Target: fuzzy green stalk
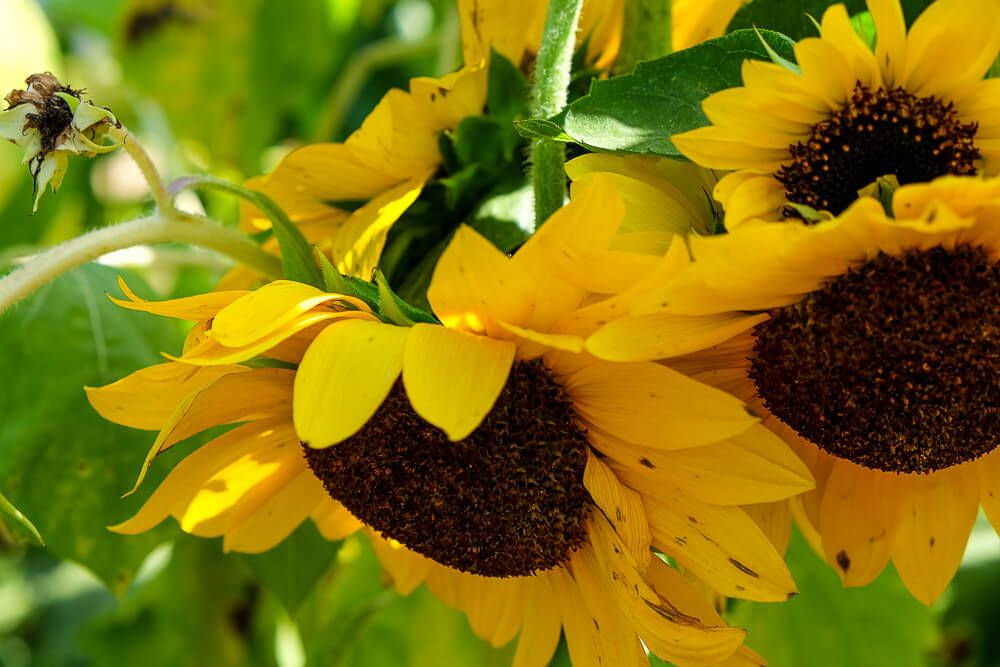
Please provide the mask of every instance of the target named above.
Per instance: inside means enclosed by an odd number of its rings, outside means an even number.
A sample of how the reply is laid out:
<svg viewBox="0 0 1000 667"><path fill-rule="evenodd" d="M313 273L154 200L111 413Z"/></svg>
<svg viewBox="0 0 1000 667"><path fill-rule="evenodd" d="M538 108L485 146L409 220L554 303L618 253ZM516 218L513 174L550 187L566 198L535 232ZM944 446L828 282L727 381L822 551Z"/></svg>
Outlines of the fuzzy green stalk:
<svg viewBox="0 0 1000 667"><path fill-rule="evenodd" d="M55 246L34 257L28 262L0 279L0 314L47 283L70 270L110 252L133 246L169 242L180 242L213 250L244 264L270 277L280 277L282 272L279 258L264 251L248 237L207 218L174 213L170 215L159 214L98 229Z"/></svg>
<svg viewBox="0 0 1000 667"><path fill-rule="evenodd" d="M639 62L658 58L671 52L672 21L670 0L626 0L625 5L622 44L613 69L615 75L626 74L632 71Z"/></svg>
<svg viewBox="0 0 1000 667"><path fill-rule="evenodd" d="M532 98L532 118L547 119L562 111L566 105L578 24L583 0L550 0L541 45L537 55ZM548 139L535 139L532 144L531 155L532 177L535 200L535 225L537 229L551 215L562 206L566 198L565 149L562 143Z"/></svg>

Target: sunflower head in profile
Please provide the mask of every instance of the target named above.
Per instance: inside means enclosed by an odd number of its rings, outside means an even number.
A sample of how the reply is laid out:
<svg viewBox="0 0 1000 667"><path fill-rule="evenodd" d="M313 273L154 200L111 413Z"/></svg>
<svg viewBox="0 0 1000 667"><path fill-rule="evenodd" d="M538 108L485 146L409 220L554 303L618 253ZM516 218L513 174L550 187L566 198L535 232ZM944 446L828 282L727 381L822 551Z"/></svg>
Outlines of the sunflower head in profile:
<svg viewBox="0 0 1000 667"><path fill-rule="evenodd" d="M992 0L937 0L924 11L907 32L899 0L867 0L878 34L874 50L856 33L844 5L833 6L823 15L820 37L803 39L795 46L796 66L747 60L743 67L743 86L722 91L707 98L702 106L712 125L675 136L675 144L685 155L704 166L735 171L720 182L715 193L726 209L726 226L731 229L752 217L778 221L788 218L816 219L810 210L840 214L863 192L871 192L881 179L893 179L899 184L926 182L944 175L995 174L1000 166L1000 80L983 78L1000 51L1000 6Z"/></svg>
<svg viewBox="0 0 1000 667"><path fill-rule="evenodd" d="M396 587L405 594L424 582L443 601L465 611L475 632L498 647L520 634L515 665L547 665L564 630L574 665L648 665L643 646L678 665L763 664L743 643L743 630L729 628L690 582L653 552L657 550L722 594L761 601L782 601L796 591L781 556L743 505L774 502L812 488L809 472L784 442L761 425L740 400L655 362L604 362L583 351L584 337L600 324L587 310L594 295L551 277L549 257L570 237L605 242L604 221L624 218L624 207L605 180L597 178L511 258L469 228L461 227L438 264L428 295L437 319L403 327L379 320L362 302L295 283L273 283L251 293L225 293L155 304L132 298L126 306L199 320L181 358L89 393L100 413L121 423L161 430L152 455L193 433L220 423L242 424L192 453L173 470L136 516L114 530L137 533L173 515L189 533L223 537L229 549L269 549L309 516L331 540L358 529L366 531ZM285 361L280 369L246 361L261 356Z"/></svg>
<svg viewBox="0 0 1000 667"><path fill-rule="evenodd" d="M996 527L1000 521L1000 302L1000 181L951 176L897 190L892 202L897 218L888 218L879 202L864 197L837 218L817 224L747 225L726 236L688 239L694 262L630 301L631 316L608 324L589 339L586 348L599 357L621 360L660 358L747 401L768 426L794 447L816 476L817 489L792 502L802 527L848 586L864 585L878 575L890 559L913 595L929 605L941 594L957 569L980 504Z"/></svg>

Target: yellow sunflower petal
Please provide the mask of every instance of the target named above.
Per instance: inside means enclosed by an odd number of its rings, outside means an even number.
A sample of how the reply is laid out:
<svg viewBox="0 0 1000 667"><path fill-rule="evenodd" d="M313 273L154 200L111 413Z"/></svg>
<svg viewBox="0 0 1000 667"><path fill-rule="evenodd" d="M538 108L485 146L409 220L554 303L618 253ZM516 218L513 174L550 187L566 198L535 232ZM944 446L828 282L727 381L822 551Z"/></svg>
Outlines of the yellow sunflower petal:
<svg viewBox="0 0 1000 667"><path fill-rule="evenodd" d="M647 647L658 656L684 665L712 665L731 655L743 642L745 631L720 625L707 625L680 611L668 600L661 597L643 579L629 553L608 523L601 517L595 517L591 530L593 545L601 566L600 571L605 578L615 600Z"/></svg>
<svg viewBox="0 0 1000 667"><path fill-rule="evenodd" d="M475 634L497 648L506 645L514 638L523 621L523 579L501 579L454 573L461 581L462 593L459 606L465 613Z"/></svg>
<svg viewBox="0 0 1000 667"><path fill-rule="evenodd" d="M764 173L776 171L784 161L789 159L787 147L751 145L731 134L729 130L715 126L708 126L675 135L671 138L676 147L689 159L701 165L715 169L750 169Z"/></svg>
<svg viewBox="0 0 1000 667"><path fill-rule="evenodd" d="M528 579L524 584L525 588L524 621L511 667L547 667L551 660L559 643L562 627L557 601L548 576L544 575Z"/></svg>
<svg viewBox="0 0 1000 667"><path fill-rule="evenodd" d="M408 595L427 579L428 574L435 566L434 562L410 550L394 540L387 539L369 530L372 545L384 569L388 572L397 590L403 595Z"/></svg>
<svg viewBox="0 0 1000 667"><path fill-rule="evenodd" d="M906 67L906 25L899 0L868 0L867 5L874 21L877 35L876 59L882 70L886 87L890 88L900 85L903 73Z"/></svg>
<svg viewBox="0 0 1000 667"><path fill-rule="evenodd" d="M289 430L276 428L281 423L274 421L259 421L240 426L214 439L197 449L175 466L144 504L137 514L130 519L109 528L113 532L129 535L139 534L152 528L172 514L179 515L198 491L219 471L241 457L253 451L263 450L288 437Z"/></svg>
<svg viewBox="0 0 1000 667"><path fill-rule="evenodd" d="M786 553L790 541L792 516L790 504L802 496L799 496L788 501L783 501L746 505L741 506L747 514L761 529L782 556Z"/></svg>
<svg viewBox="0 0 1000 667"><path fill-rule="evenodd" d="M181 357L164 354L167 358L187 364L199 366L216 366L220 364L242 363L258 356L265 356L296 363L301 359L303 351L293 342L287 342L305 332L312 331L313 338L324 328L334 320L364 320L378 322L376 316L366 310L350 310L337 312L321 311L302 315L282 328L275 330L248 344L232 347L222 345L209 333L205 340L186 349Z"/></svg>
<svg viewBox="0 0 1000 667"><path fill-rule="evenodd" d="M307 519L313 509L326 497L326 493L319 481L309 469L305 469L269 498L250 515L244 518L226 532L223 542L223 550L227 552L254 553L261 553L270 549L277 545L292 533L301 523Z"/></svg>
<svg viewBox="0 0 1000 667"><path fill-rule="evenodd" d="M595 435L595 445L613 461L628 468L622 479L638 490L655 494L657 487L671 485L697 500L716 505L744 505L782 500L813 488L812 476L808 469L783 441L764 426L757 424L730 439L701 447L672 451L661 451L644 448L628 448L617 446Z"/></svg>
<svg viewBox="0 0 1000 667"><path fill-rule="evenodd" d="M597 506L608 520L612 524L626 546L631 552L640 570L644 569L651 556L650 547L651 535L640 495L622 484L611 470L594 455L589 452L583 480L586 487Z"/></svg>
<svg viewBox="0 0 1000 667"><path fill-rule="evenodd" d="M491 316L516 325L523 325L528 305L524 296L533 292L529 277L511 267L509 259L491 243L472 229L463 225L458 230L437 264L427 293L427 297L435 313L446 326L480 332L486 331L486 322Z"/></svg>
<svg viewBox="0 0 1000 667"><path fill-rule="evenodd" d="M321 535L326 539L332 541L342 540L353 534L363 527L363 524L342 505L328 497L314 509L311 516Z"/></svg>
<svg viewBox="0 0 1000 667"><path fill-rule="evenodd" d="M982 78L993 63L1000 48L1000 33L996 29L1000 16L1000 8L994 0L939 0L927 7L910 28L907 43L907 54L902 79L899 83L916 96L939 96L950 88ZM947 59L940 56L948 53Z"/></svg>
<svg viewBox="0 0 1000 667"><path fill-rule="evenodd" d="M649 661L635 631L629 624L627 617L614 608L615 594L604 575L602 566L591 545L587 545L571 555L570 567L579 591L589 613L599 631L597 637L602 658L601 664L618 665L625 667L646 667Z"/></svg>
<svg viewBox="0 0 1000 667"><path fill-rule="evenodd" d="M856 81L865 87L876 88L882 85L881 71L874 55L855 30L844 5L837 4L827 9L822 17L821 32L823 40L834 46L841 54L855 74Z"/></svg>
<svg viewBox="0 0 1000 667"><path fill-rule="evenodd" d="M655 313L648 315L622 317L611 321L586 340L586 350L595 356L610 361L638 361L664 359L687 354L712 347L729 339L768 319L768 314L745 315L737 313L697 316L678 316L667 313Z"/></svg>
<svg viewBox="0 0 1000 667"><path fill-rule="evenodd" d="M603 661L599 632L595 627L594 620L590 614L579 588L569 572L559 568L551 575L551 579L560 611L567 646L571 664L588 666L601 665Z"/></svg>
<svg viewBox="0 0 1000 667"><path fill-rule="evenodd" d="M933 603L945 589L959 567L978 510L979 500L979 486L973 465L966 464L929 474L909 477L909 486L902 507L899 529L892 553L892 559L901 578L914 597L928 605Z"/></svg>
<svg viewBox="0 0 1000 667"><path fill-rule="evenodd" d="M653 535L653 544L719 592L727 596L758 601L784 601L797 592L791 576L781 556L759 527L740 508L713 506L698 502L684 495L665 488L655 498L647 495L644 499Z"/></svg>
<svg viewBox="0 0 1000 667"><path fill-rule="evenodd" d="M1000 450L996 449L977 461L975 468L979 474L980 490L980 501L988 519L996 531L1000 534Z"/></svg>
<svg viewBox="0 0 1000 667"><path fill-rule="evenodd" d="M241 366L219 366L199 369L176 361L143 368L111 384L101 387L85 387L87 397L94 409L105 419L128 427L146 430L158 430L162 428L179 404L187 397L209 386L225 375L246 372L248 368Z"/></svg>
<svg viewBox="0 0 1000 667"><path fill-rule="evenodd" d="M295 427L300 439L311 447L321 448L336 444L355 434L375 413L398 378L403 365L404 351L409 329L376 322L353 320L339 323L325 329L312 343L303 358L295 377L293 407Z"/></svg>
<svg viewBox="0 0 1000 667"><path fill-rule="evenodd" d="M299 448L299 444L291 429L284 428L280 430L284 437L268 448L256 450L244 455L221 469L199 488L187 506L175 515L184 531L203 537L217 537L225 534L230 527L245 520L305 469L306 465Z"/></svg>
<svg viewBox="0 0 1000 667"><path fill-rule="evenodd" d="M894 475L864 468L839 459L825 483L820 508L819 526L826 559L836 570L845 586L862 586L874 581L888 562L899 519L902 498Z"/></svg>
<svg viewBox="0 0 1000 667"><path fill-rule="evenodd" d="M368 310L367 305L359 299L325 292L309 285L292 281L280 280L271 283L240 298L218 312L213 322L211 336L219 343L228 347L238 347L251 344L292 323L296 318L322 304L338 301L360 310Z"/></svg>
<svg viewBox="0 0 1000 667"><path fill-rule="evenodd" d="M390 229L420 195L426 182L431 175L429 171L417 175L377 196L351 214L332 235L324 239L322 246L333 259L339 273L369 280L380 259Z"/></svg>
<svg viewBox="0 0 1000 667"><path fill-rule="evenodd" d="M506 383L514 357L515 347L512 343L469 334L435 325L417 324L411 329L403 354L403 383L413 408L422 418L443 430L451 440L459 440L471 434L489 412Z"/></svg>
<svg viewBox="0 0 1000 667"><path fill-rule="evenodd" d="M564 388L572 396L577 412L596 427L614 436L635 444L652 448L677 449L699 446L731 437L750 427L758 420L747 412L742 402L726 393L698 382L665 366L652 363L626 363L618 364L595 362L564 379Z"/></svg>
<svg viewBox="0 0 1000 667"><path fill-rule="evenodd" d="M123 300L109 295L109 299L123 308L155 314L160 316L191 320L204 320L213 317L222 309L248 293L244 291L210 292L202 295L162 301L148 301L137 296L127 285L123 279L119 276L118 283L128 300Z"/></svg>
<svg viewBox="0 0 1000 667"><path fill-rule="evenodd" d="M211 384L185 398L174 410L159 432L142 465L136 483L127 495L133 493L143 481L153 460L162 452L185 439L213 426L270 417L291 416L291 404L290 400L294 371L277 368L260 368L241 373L224 375Z"/></svg>

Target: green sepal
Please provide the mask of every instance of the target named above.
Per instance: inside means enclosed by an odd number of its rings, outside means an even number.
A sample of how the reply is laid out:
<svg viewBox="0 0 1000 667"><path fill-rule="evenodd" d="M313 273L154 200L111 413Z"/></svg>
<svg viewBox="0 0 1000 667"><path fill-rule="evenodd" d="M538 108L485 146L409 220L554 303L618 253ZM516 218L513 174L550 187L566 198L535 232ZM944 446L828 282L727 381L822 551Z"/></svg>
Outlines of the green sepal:
<svg viewBox="0 0 1000 667"><path fill-rule="evenodd" d="M323 286L328 293L340 294L361 299L374 311L378 310L379 298L378 288L370 283L355 277L342 275L325 255L316 249L315 256L321 270L323 281Z"/></svg>
<svg viewBox="0 0 1000 667"><path fill-rule="evenodd" d="M525 119L527 120L515 121L514 125L521 137L528 139L549 139L566 143L573 142L579 143L577 140L566 133L559 123L553 120L537 119Z"/></svg>
<svg viewBox="0 0 1000 667"><path fill-rule="evenodd" d="M380 270L376 268L376 279L379 298L379 305L378 314L383 321L402 326L412 326L418 323L440 324L437 318L431 313L415 307L405 301L394 292Z"/></svg>
<svg viewBox="0 0 1000 667"><path fill-rule="evenodd" d="M29 532L32 536L41 546L45 546L45 542L36 526L0 492L0 512L4 513Z"/></svg>

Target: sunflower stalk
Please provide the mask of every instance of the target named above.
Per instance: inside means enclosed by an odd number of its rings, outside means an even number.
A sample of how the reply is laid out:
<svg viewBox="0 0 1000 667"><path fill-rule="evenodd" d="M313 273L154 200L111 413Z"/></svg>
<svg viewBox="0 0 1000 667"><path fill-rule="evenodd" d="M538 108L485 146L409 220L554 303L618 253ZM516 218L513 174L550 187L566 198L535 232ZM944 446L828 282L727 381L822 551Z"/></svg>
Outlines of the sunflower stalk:
<svg viewBox="0 0 1000 667"><path fill-rule="evenodd" d="M139 169L147 183L158 209L166 215L176 211L172 199L165 186L162 178L148 153L141 144L127 128L121 126L110 131L109 136L121 145Z"/></svg>
<svg viewBox="0 0 1000 667"><path fill-rule="evenodd" d="M581 8L583 0L552 0L549 5L541 46L537 55L534 84L532 91L532 117L539 119L547 119L562 111L567 102L568 89L571 78L572 60ZM535 200L535 225L537 229L551 215L563 205L566 197L565 149L562 143L549 139L536 139L531 146L532 177Z"/></svg>
<svg viewBox="0 0 1000 667"><path fill-rule="evenodd" d="M667 0L626 0L625 5L621 47L612 71L615 75L626 74L632 71L639 62L653 59L666 55L672 50L671 37L672 22L671 3Z"/></svg>
<svg viewBox="0 0 1000 667"><path fill-rule="evenodd" d="M67 241L36 256L32 260L0 279L0 313L23 299L64 273L113 251L135 246L168 242L180 242L213 250L251 267L270 277L280 277L282 273L280 260L262 249L246 236L203 216L194 216L172 211L130 221L99 229Z"/></svg>

